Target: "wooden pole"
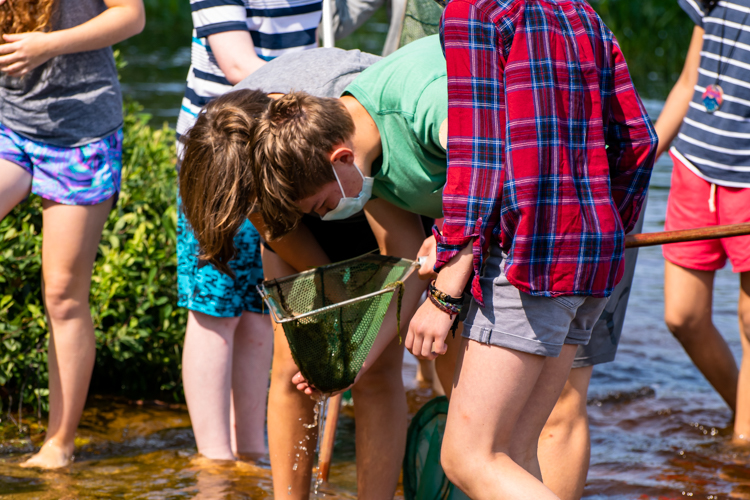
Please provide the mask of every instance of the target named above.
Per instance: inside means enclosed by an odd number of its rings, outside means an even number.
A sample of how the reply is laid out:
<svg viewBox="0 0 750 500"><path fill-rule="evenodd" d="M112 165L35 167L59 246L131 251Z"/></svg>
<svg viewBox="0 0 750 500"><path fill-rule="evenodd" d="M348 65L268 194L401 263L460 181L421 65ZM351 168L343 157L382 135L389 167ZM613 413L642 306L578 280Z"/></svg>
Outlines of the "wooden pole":
<svg viewBox="0 0 750 500"><path fill-rule="evenodd" d="M343 395L339 394L329 399L324 431L320 446L318 470L318 480L327 481L329 476L336 431L340 410Z"/></svg>
<svg viewBox="0 0 750 500"><path fill-rule="evenodd" d="M666 244L702 240L716 239L746 235L750 235L750 223L743 223L732 225L716 226L692 229L650 233L638 234L626 236L625 244L626 248L633 248L649 246L654 246Z"/></svg>

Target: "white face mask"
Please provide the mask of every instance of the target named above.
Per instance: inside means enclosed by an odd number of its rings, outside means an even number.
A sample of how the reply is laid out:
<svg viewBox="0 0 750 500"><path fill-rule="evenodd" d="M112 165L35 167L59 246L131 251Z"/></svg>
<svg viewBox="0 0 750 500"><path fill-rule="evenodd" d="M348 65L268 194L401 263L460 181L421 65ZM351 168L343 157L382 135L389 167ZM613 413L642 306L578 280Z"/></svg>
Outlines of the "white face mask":
<svg viewBox="0 0 750 500"><path fill-rule="evenodd" d="M358 168L354 165L355 170L359 173L363 180L362 189L356 198L347 197L334 167L333 171L342 193L342 197L336 207L321 217L324 221L342 220L348 218L362 210L371 197L374 179L371 177L365 177Z"/></svg>

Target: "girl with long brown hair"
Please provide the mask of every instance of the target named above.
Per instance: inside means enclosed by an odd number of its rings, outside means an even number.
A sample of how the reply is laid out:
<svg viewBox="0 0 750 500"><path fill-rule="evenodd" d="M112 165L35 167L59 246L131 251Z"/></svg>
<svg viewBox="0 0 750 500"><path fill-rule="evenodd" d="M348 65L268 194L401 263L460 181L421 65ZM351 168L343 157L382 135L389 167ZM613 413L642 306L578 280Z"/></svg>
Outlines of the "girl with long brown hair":
<svg viewBox="0 0 750 500"><path fill-rule="evenodd" d="M42 247L42 275L45 306L50 330L49 347L49 420L45 441L40 451L21 465L51 469L67 466L73 459L75 433L84 407L95 357L95 336L89 308L89 293L92 268L102 230L119 193L122 149L122 102L111 45L138 33L144 28L145 18L142 0L0 0L0 28L3 42L0 46L0 220L32 192L42 198L44 235Z"/></svg>

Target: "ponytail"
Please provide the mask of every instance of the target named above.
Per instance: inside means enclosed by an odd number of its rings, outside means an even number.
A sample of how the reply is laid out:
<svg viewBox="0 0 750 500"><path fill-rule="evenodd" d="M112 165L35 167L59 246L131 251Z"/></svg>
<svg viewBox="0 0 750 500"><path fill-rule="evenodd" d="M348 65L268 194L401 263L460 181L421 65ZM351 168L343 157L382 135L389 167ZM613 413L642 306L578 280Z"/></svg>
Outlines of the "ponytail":
<svg viewBox="0 0 750 500"><path fill-rule="evenodd" d="M253 139L259 116L265 111L270 100L266 94L258 90L238 90L219 97L210 102L200 113L193 128L182 138L185 149L179 176L180 196L182 200L182 210L194 233L200 248L200 259L208 261L225 274L234 276L228 262L237 254L233 240L242 225L250 214L257 196L252 171L252 159Z"/></svg>

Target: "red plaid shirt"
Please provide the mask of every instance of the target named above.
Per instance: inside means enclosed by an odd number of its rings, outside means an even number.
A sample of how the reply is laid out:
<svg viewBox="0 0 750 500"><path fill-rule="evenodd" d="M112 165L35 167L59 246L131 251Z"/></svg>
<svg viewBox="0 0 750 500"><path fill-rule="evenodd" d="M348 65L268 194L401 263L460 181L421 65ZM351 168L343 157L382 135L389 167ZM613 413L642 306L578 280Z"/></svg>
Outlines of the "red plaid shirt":
<svg viewBox="0 0 750 500"><path fill-rule="evenodd" d="M441 31L447 64L449 107L448 174L443 196L444 223L442 234L438 234L438 270L473 240L474 265L473 296L482 303L478 279L484 254L491 244L499 244L508 254L505 272L512 285L529 294L544 296L577 295L608 297L623 274L624 235L635 225L645 196L655 158L657 137L633 84L616 39L592 8L583 0L451 0L443 15Z"/></svg>

